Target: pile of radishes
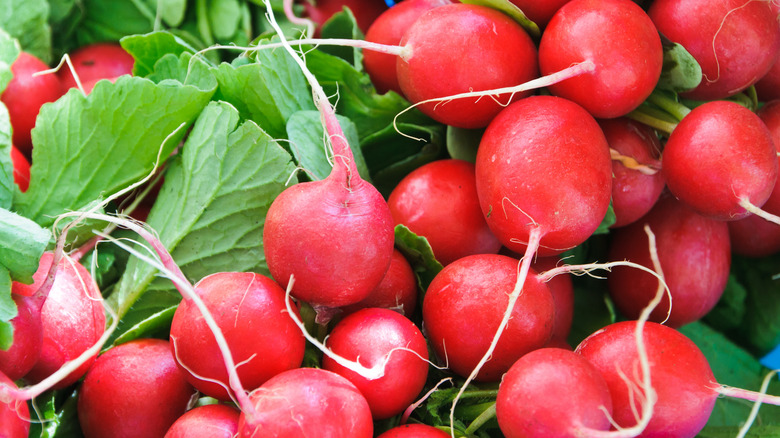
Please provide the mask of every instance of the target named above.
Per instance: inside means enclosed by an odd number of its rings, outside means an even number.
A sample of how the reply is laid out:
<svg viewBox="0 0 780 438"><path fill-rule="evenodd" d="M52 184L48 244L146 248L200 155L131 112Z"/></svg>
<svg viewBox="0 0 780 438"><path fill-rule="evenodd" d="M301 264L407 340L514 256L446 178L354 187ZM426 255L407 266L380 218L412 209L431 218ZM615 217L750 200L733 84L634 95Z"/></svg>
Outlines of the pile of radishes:
<svg viewBox="0 0 780 438"><path fill-rule="evenodd" d="M269 208L250 220L260 224L265 272L216 272L193 279L153 227L121 214L105 214L115 202L134 203L128 214L143 221L157 191L174 198L159 181L147 199L133 202L135 185L99 200L88 210L64 213L50 229L52 237L30 281L13 281L13 345L0 352L0 437L31 437L38 397L71 387L70 411L76 432L65 436L106 437L550 437L695 437L705 428L719 396L733 396L759 403L780 404L780 397L720 385L699 346L677 329L702 319L719 303L728 283L733 255L760 258L780 253L780 189L776 190L780 149L780 6L769 0L497 0L493 1L405 0L389 8L380 1L319 1L298 7L285 0L285 18L260 1L275 35L242 55L245 63L258 62L253 51L281 51L309 88L322 126L322 155L333 168L326 178L306 177L275 194ZM382 193L361 170L363 156L338 118L340 95L327 95L306 56L328 44L360 46L362 67L382 96L409 100L407 111L447 128L450 140L467 146L413 166L388 193ZM42 105L96 88L133 72L133 58L118 45L101 43L71 54L56 72L24 51L13 65L14 78L2 94L13 128L14 177L22 193L30 180L31 132ZM105 241L154 269L182 295L179 303L114 335L123 322L90 273ZM594 276L608 293L614 319L571 346L577 276ZM234 106L220 100L202 111L228 115L211 123L231 125L228 138L215 140L219 156L240 136L266 135L260 122L241 131ZM365 31L365 39L319 39L323 22L345 5L353 9L341 13ZM122 228L127 234L95 232L90 241L68 241L68 232L81 223ZM606 260L583 260L577 250L599 245ZM189 73L198 69L198 53L175 61ZM187 242L205 251L223 242ZM186 162L188 143L183 139L176 150ZM303 26L284 32L277 20ZM299 35L309 18L314 34ZM695 60L692 74L676 67ZM212 128L197 121L190 133ZM753 415L739 432L742 437L755 419ZM394 135L408 136L400 122ZM210 212L218 227L219 209ZM256 245L247 238L234 245ZM444 417L434 403L447 406Z"/></svg>

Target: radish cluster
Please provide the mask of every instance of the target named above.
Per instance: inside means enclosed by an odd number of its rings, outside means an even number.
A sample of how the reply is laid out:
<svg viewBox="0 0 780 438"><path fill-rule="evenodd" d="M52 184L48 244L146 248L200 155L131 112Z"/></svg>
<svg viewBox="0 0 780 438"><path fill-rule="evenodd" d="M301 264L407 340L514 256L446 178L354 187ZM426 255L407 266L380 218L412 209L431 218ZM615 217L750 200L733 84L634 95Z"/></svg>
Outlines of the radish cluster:
<svg viewBox="0 0 780 438"><path fill-rule="evenodd" d="M77 416L84 437L312 436L365 438L472 436L481 427L506 437L592 436L695 437L707 423L719 395L755 398L720 386L700 348L676 329L704 318L719 302L728 282L733 254L759 258L780 252L780 194L776 191L780 145L780 99L770 89L780 54L779 10L765 2L653 0L643 7L630 0L510 1L501 9L447 0L406 0L394 6L332 1L307 2L297 9L320 26L340 6L349 6L373 48L365 45L363 64L377 91L401 97L454 137L468 129L480 138L472 161L447 156L413 166L386 195L359 173L353 149L336 117L338 108L280 29L268 3L268 20L308 83L325 132L322 151L333 168L327 178L294 184L280 193L262 218L262 246L268 272L218 272L190 282L152 230L137 222L95 213L85 215L127 228L149 244L157 259L148 261L170 278L182 296L163 335L108 344L99 355L86 351L104 343L109 321L101 294L87 270L59 248L42 256L33 284L13 283L15 344L0 353L0 436L23 437L29 433L29 399L38 395L23 387L41 382L55 389L78 387ZM116 46L99 45L71 57L78 82L69 72L45 75L50 102L75 86L88 93L95 81L130 73L134 60ZM588 274L605 267L603 286L616 310L616 318L582 340L570 335L576 318L574 274ZM665 43L681 44L702 68L702 82L694 89L670 91L663 82ZM596 240L609 260L601 264L567 265L568 257ZM21 192L29 178L30 139L14 137L18 179ZM470 425L455 420L459 402L479 396L481 412ZM431 407L448 397L449 422L415 410L430 399ZM757 90L755 108L727 99L746 90ZM754 41L749 50L733 50L741 35ZM24 55L15 67L43 71ZM20 120L30 115L10 117L22 136L28 122ZM2 100L14 109L14 88L10 85ZM456 381L449 396L438 387ZM537 23L523 26L519 11ZM139 258L139 250L117 244Z"/></svg>

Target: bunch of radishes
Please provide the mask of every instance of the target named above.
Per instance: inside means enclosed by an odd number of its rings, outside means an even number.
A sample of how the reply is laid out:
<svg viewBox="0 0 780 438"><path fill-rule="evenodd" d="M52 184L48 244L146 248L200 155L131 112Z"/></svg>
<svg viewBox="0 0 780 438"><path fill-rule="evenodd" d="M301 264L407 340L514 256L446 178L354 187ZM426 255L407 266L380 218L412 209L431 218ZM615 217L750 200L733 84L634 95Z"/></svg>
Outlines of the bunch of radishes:
<svg viewBox="0 0 780 438"><path fill-rule="evenodd" d="M449 158L418 166L386 198L361 175L333 104L276 23L269 3L267 16L308 82L326 134L324 150L333 166L328 178L295 184L280 193L263 218L263 250L270 274L220 271L191 285L153 231L133 222L90 212L83 217L114 222L149 242L153 256L116 242L162 271L183 295L165 339L136 339L97 353L107 336L103 300L87 270L58 247L44 255L31 285L14 282L13 296L19 310L13 347L0 353L0 436L21 437L28 435L29 410L25 401L49 389L78 384L78 420L85 437L315 436L324 437L372 437L382 428L382 438L486 435L478 429L493 418L506 437L593 436L696 436L707 423L717 396L724 394L779 403L776 397L741 392L719 385L699 348L675 328L699 320L716 305L727 284L732 252L760 257L780 251L780 195L775 194L780 148L780 31L778 6L768 1L655 0L643 7L630 0L494 1L488 6L442 0L406 0L382 12L366 31L365 68L378 90L399 93L423 113L457 133L475 129L480 138L473 161ZM574 316L571 274L586 274L607 268L605 287L625 320L605 326L571 349L566 341ZM431 377L442 373L459 381L448 424L416 424L411 414L440 387ZM665 75L666 38L684 48L699 65L702 79L687 90ZM560 258L598 233L609 232L608 262L569 266ZM486 410L470 425L456 424L456 406L473 381L491 387ZM92 77L74 67L85 92L100 78L113 78L126 71ZM420 237L422 252L415 258L400 236ZM753 107L738 104L731 96L757 89ZM10 99L11 85L2 98L10 108L23 108ZM18 389L11 380L44 385Z"/></svg>

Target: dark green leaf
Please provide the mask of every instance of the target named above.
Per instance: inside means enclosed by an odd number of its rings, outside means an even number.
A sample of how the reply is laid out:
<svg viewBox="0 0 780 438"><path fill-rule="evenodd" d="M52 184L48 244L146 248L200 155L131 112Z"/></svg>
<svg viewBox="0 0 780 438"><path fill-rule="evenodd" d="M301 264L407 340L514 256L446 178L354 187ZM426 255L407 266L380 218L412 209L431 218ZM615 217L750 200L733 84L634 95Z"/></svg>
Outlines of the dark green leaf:
<svg viewBox="0 0 780 438"><path fill-rule="evenodd" d="M522 11L522 10L509 0L459 0L463 3L479 5L489 7L500 11L508 15L522 26L529 35L537 39L541 34L540 30L537 24L530 20Z"/></svg>
<svg viewBox="0 0 780 438"><path fill-rule="evenodd" d="M45 0L0 0L0 27L13 37L19 40L19 44L23 50L41 59L44 63L48 64L52 61L51 30L48 22L49 16L49 3Z"/></svg>
<svg viewBox="0 0 780 438"><path fill-rule="evenodd" d="M735 426L707 426L696 436L699 438L733 438L739 435L741 427ZM780 438L780 426L774 425L767 426L753 425L744 436L746 438Z"/></svg>
<svg viewBox="0 0 780 438"><path fill-rule="evenodd" d="M362 40L365 38L358 26L354 14L348 7L344 7L343 11L334 14L321 28L321 34L322 38L330 38ZM324 52L338 57L351 64L356 70L363 71L363 58L362 51L355 47L332 45L323 45L318 48Z"/></svg>
<svg viewBox="0 0 780 438"><path fill-rule="evenodd" d="M731 274L723 294L714 308L704 317L704 321L723 332L729 332L739 327L744 319L746 311L746 301L748 292L741 283L737 280L735 275Z"/></svg>
<svg viewBox="0 0 780 438"><path fill-rule="evenodd" d="M420 290L425 291L433 279L443 268L440 262L436 260L431 247L426 238L415 234L404 225L400 224L395 226L395 247L406 257L416 274L418 279ZM421 300L425 294L421 294L420 299Z"/></svg>
<svg viewBox="0 0 780 438"><path fill-rule="evenodd" d="M453 158L475 163L476 159L477 151L484 129L466 129L449 126L447 128L447 139L446 141L448 154Z"/></svg>
<svg viewBox="0 0 780 438"><path fill-rule="evenodd" d="M175 304L151 314L144 319L131 326L127 327L129 321L123 320L117 330L117 333L121 333L121 336L116 337L111 345L105 348L107 348L139 338L151 337L151 334L161 329L168 331L175 312L178 306L179 296L171 296L172 300ZM163 303L159 295L155 295L155 301L152 307L158 307ZM139 305L144 303L137 303L134 309L136 315L142 315L147 312L139 312ZM152 297L152 293L148 293L148 298Z"/></svg>
<svg viewBox="0 0 780 438"><path fill-rule="evenodd" d="M36 398L35 406L38 410L30 409L33 419L29 437L52 438L82 438L83 434L79 425L77 409L78 392L66 389L59 391L50 391Z"/></svg>
<svg viewBox="0 0 780 438"><path fill-rule="evenodd" d="M603 219L598 228L594 231L593 235L605 234L609 233L610 227L616 222L616 218L612 204L611 200L610 203Z"/></svg>
<svg viewBox="0 0 780 438"><path fill-rule="evenodd" d="M143 34L153 31L156 17L156 11L152 5L146 1L140 0L107 1L102 0L81 0L81 9L84 14L75 32L76 47L97 42L110 41L118 41L126 35Z"/></svg>

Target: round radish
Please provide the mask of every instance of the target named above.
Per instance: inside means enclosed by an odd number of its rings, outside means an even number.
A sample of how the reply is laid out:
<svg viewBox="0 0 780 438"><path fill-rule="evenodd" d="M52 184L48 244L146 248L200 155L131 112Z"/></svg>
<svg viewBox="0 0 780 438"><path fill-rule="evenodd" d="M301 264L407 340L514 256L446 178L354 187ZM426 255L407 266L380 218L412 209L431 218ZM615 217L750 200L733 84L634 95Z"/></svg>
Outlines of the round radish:
<svg viewBox="0 0 780 438"><path fill-rule="evenodd" d="M24 192L29 188L30 174L30 163L24 155L19 149L12 145L11 148L11 158L13 166L13 176L15 184L19 187L20 191Z"/></svg>
<svg viewBox="0 0 780 438"><path fill-rule="evenodd" d="M517 85L529 81L538 75L536 47L531 39L519 24L501 12L482 6L458 3L439 7L429 10L410 26L400 43L408 51L408 55L399 57L397 64L397 76L404 95L414 103L471 91L481 91ZM424 113L444 124L465 128L478 128L486 126L490 121L509 101L530 94L525 92L513 95L503 94L494 98L486 96L460 99L444 102L432 102L423 104L418 107Z"/></svg>
<svg viewBox="0 0 780 438"><path fill-rule="evenodd" d="M323 358L322 367L346 378L354 384L366 398L374 420L386 419L399 414L412 404L425 385L428 373L428 353L425 339L417 327L407 318L389 309L372 308L358 311L344 318L333 329L327 339L326 346L334 353L349 360L354 360L369 368L381 364L385 364L383 377L370 380L338 364L329 355Z"/></svg>
<svg viewBox="0 0 780 438"><path fill-rule="evenodd" d="M211 404L197 407L188 411L176 420L166 433L164 438L232 438L237 435L240 411L234 407L221 404Z"/></svg>
<svg viewBox="0 0 780 438"><path fill-rule="evenodd" d="M427 290L423 303L423 322L427 337L437 355L454 373L467 377L475 368L486 352L498 328L517 280L518 260L500 255L485 254L464 257L445 267L433 280ZM512 313L508 325L502 333L492 355L479 372L476 381L498 381L514 362L526 353L542 347L548 342L552 335L555 306L548 287L537 279L534 272L530 271Z"/></svg>
<svg viewBox="0 0 780 438"><path fill-rule="evenodd" d="M544 32L539 47L539 63L542 74L546 75L563 70L573 64L588 60L596 64L593 72L580 75L549 86L552 94L570 99L586 108L595 117L612 118L624 115L638 107L652 92L660 76L663 54L660 38L650 18L637 4L630 0L573 0L562 6L551 19Z"/></svg>
<svg viewBox="0 0 780 438"><path fill-rule="evenodd" d="M444 266L462 257L473 254L497 253L502 245L491 231L482 214L477 196L474 164L461 160L447 159L432 162L417 168L405 177L393 190L387 200L395 223L404 225L417 235L425 237L430 245L436 258Z"/></svg>
<svg viewBox="0 0 780 438"><path fill-rule="evenodd" d="M452 0L406 0L385 11L375 19L365 34L365 40L370 42L389 45L398 45L406 31L417 18L430 9L452 3ZM365 69L378 92L384 93L390 90L402 95L396 72L397 56L366 49L363 53L363 60Z"/></svg>
<svg viewBox="0 0 780 438"><path fill-rule="evenodd" d="M6 401L0 399L0 437L7 438L25 438L29 437L30 419L29 407L25 401L15 400ZM0 385L6 385L15 386L15 382L0 371Z"/></svg>
<svg viewBox="0 0 780 438"><path fill-rule="evenodd" d="M400 425L386 431L378 436L377 438L446 438L451 436L442 430L435 427L424 424L403 424L405 425Z"/></svg>
<svg viewBox="0 0 780 438"><path fill-rule="evenodd" d="M18 57L11 66L13 78L2 93L0 100L7 106L13 131L13 144L24 154L29 156L32 150L31 131L35 125L37 116L43 104L57 100L62 95L60 81L56 74L44 74L33 77L34 73L48 70L49 66L35 56L25 52L20 52Z"/></svg>
<svg viewBox="0 0 780 438"><path fill-rule="evenodd" d="M562 274L554 277L546 282L547 286L551 293L555 306L555 314L551 342L554 342L566 344L566 340L570 332L573 321L574 311L574 288L571 276L566 274ZM558 257L543 257L535 260L531 266L535 271L541 273L557 266L559 262Z"/></svg>
<svg viewBox="0 0 780 438"><path fill-rule="evenodd" d="M74 69L86 91L89 92L96 82L101 79L110 79L114 80L119 76L132 73L134 62L133 56L126 52L118 43L95 43L81 47L69 55ZM76 82L69 68L66 66L57 71L64 91L77 86Z"/></svg>
<svg viewBox="0 0 780 438"><path fill-rule="evenodd" d="M643 338L648 357L652 386L657 399L649 422L641 437L694 437L705 425L713 409L718 393L716 389L720 386L715 380L708 362L700 350L692 341L676 330L657 323L647 322L643 329ZM612 397L613 418L620 427L631 427L637 423L636 414L642 404L648 400L635 392L639 367L635 320L611 324L587 337L575 350L599 370L607 383Z"/></svg>
<svg viewBox="0 0 780 438"><path fill-rule="evenodd" d="M40 356L43 340L43 326L41 320L40 301L34 297L25 296L16 293L12 293L12 298L17 307L19 313L10 322L13 328L13 341L11 347L7 350L0 349L0 373L15 381L26 375L37 362ZM12 292L14 287L18 283L12 282Z"/></svg>
<svg viewBox="0 0 780 438"><path fill-rule="evenodd" d="M186 411L188 404L195 393L194 389L189 385L176 364L167 341L156 339L139 339L113 347L100 355L88 372L80 388L77 407L79 422L86 438L135 438L163 437L172 424Z"/></svg>
<svg viewBox="0 0 780 438"><path fill-rule="evenodd" d="M566 99L550 96L531 96L510 105L495 118L483 135L477 154L476 169L477 191L483 213L492 231L505 246L516 253L524 253L532 229L537 228L541 231L541 246L538 253L543 256L555 255L581 244L596 230L606 214L610 202L612 171L609 149L603 133L595 119L580 106Z"/></svg>
<svg viewBox="0 0 780 438"><path fill-rule="evenodd" d="M582 356L568 350L553 348L544 348L529 353L519 359L503 377L498 392L496 404L496 416L502 433L507 438L587 436L589 431L607 431L610 427L608 415L612 410L612 401L609 389L599 371Z"/></svg>
<svg viewBox="0 0 780 438"><path fill-rule="evenodd" d="M696 89L681 94L686 97L699 100L712 100L721 99L737 93L752 85L768 72L780 52L780 28L777 21L777 13L773 11L769 1L721 0L655 0L650 5L648 13L660 33L674 42L681 44L698 62L702 69L703 79Z"/></svg>
<svg viewBox="0 0 780 438"><path fill-rule="evenodd" d="M345 7L349 8L355 17L358 26L362 32L366 32L375 19L383 13L387 8L386 4L381 1L359 0L304 0L299 3L303 4L306 16L318 25L318 29L336 13L341 12Z"/></svg>
<svg viewBox="0 0 780 438"><path fill-rule="evenodd" d="M766 102L773 100L780 99L780 55L777 61L772 66L768 72L759 80L755 84L756 92L759 100Z"/></svg>
<svg viewBox="0 0 780 438"><path fill-rule="evenodd" d="M741 105L727 101L711 101L698 106L682 119L668 139L662 155L662 166L668 187L673 194L701 214L721 220L734 220L746 217L749 213L745 206L761 207L769 197L776 182L778 171L777 153L768 128L757 115Z"/></svg>
<svg viewBox="0 0 780 438"><path fill-rule="evenodd" d="M240 363L236 371L243 385L251 389L258 387L267 380L280 372L299 367L303 360L306 340L287 312L285 302L285 292L272 280L259 274L252 273L222 272L207 276L195 285L195 290L211 312L224 335L235 363ZM227 401L231 399L228 390L228 374L217 342L199 310L191 300L185 298L177 308L172 321L170 335L172 352L186 379L197 389L208 396Z"/></svg>
<svg viewBox="0 0 780 438"><path fill-rule="evenodd" d="M358 303L340 308L346 315L365 308L382 308L394 310L407 317L411 317L417 308L418 290L417 278L410 264L400 251L394 250L392 259L388 270L379 285L364 299Z"/></svg>
<svg viewBox="0 0 780 438"><path fill-rule="evenodd" d="M335 373L321 369L309 368L299 368L284 372L274 377L255 390L250 395L257 412L257 418L247 418L246 413L242 413L239 420L239 437L246 438L260 436L307 436L369 438L373 437L373 425L370 408L365 398L351 382Z"/></svg>
<svg viewBox="0 0 780 438"><path fill-rule="evenodd" d="M648 214L629 226L613 231L609 254L609 260L627 260L653 269L648 240L643 226L648 225L655 235L657 251L664 277L672 300L670 317L665 323L671 327L677 327L700 319L714 307L724 292L730 271L731 249L727 223L700 215L669 195L662 198ZM635 320L655 296L659 287L658 278L631 267L617 266L608 275L608 285L611 297L622 313ZM669 309L669 299L665 295L663 300L651 313L650 320L661 323L666 320Z"/></svg>

